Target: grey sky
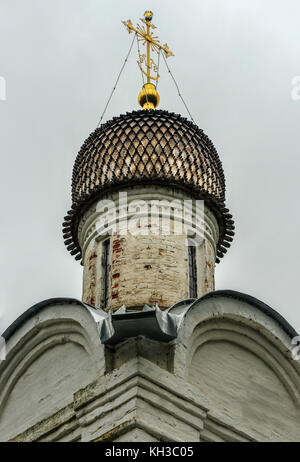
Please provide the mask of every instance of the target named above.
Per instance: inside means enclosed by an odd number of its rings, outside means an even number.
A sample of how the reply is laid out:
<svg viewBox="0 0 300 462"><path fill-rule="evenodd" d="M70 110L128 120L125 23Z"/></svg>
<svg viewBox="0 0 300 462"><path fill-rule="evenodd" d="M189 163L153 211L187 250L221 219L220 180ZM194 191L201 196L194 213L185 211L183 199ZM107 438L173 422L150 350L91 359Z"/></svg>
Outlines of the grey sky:
<svg viewBox="0 0 300 462"><path fill-rule="evenodd" d="M232 247L216 270L216 288L237 290L255 296L279 311L300 332L300 313L298 297L299 256L299 202L300 102L291 99L291 79L300 73L300 0L209 0L165 1L37 0L0 0L0 75L6 79L7 100L0 103L1 151L1 257L0 331L34 303L51 297L62 296L81 298L82 267L65 251L60 226L71 202L70 191L72 167L76 155L84 140L96 126L130 44L131 38L120 21L130 19L135 23L147 8L152 10L162 43L167 42L176 55L168 61L196 122L214 142L224 166L227 186L226 202L236 222L236 236ZM136 47L133 51L104 120L137 108L137 95L141 87L141 77L136 64ZM185 110L166 71L162 68L159 89L162 108L186 115Z"/></svg>

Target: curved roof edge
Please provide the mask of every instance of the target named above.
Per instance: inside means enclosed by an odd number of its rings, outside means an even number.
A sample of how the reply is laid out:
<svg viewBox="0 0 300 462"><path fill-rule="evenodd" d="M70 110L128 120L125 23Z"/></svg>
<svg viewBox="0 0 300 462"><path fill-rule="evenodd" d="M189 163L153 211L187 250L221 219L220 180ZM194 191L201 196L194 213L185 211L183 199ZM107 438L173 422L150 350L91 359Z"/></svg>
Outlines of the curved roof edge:
<svg viewBox="0 0 300 462"><path fill-rule="evenodd" d="M294 328L275 310L258 299L252 296L232 290L217 290L219 291L214 291L207 294L198 299L194 299L182 300L171 307L166 311L170 312L175 307L181 304L188 304L189 308L195 304L210 298L228 297L243 301L253 306L269 316L278 323L283 330L292 338L298 336L298 334ZM89 310L92 308L94 312L103 311L95 308L91 305L84 303L79 300L72 298L64 298L53 298L42 301L34 305L27 310L20 316L2 333L2 337L7 341L26 321L42 310L51 305L63 304L71 304L78 305ZM122 313L122 318L127 317L132 318L132 313ZM120 317L120 313L118 311L114 313L114 318Z"/></svg>
<svg viewBox="0 0 300 462"><path fill-rule="evenodd" d="M7 342L20 327L27 321L47 307L61 304L76 305L82 307L91 314L95 322L99 323L99 331L101 343L114 344L119 342L127 338L141 335L164 342L167 342L177 337L177 329L176 320L161 310L157 307L149 307L145 305L142 311L127 311L125 306L114 312L112 310L105 312L101 309L73 298L52 298L37 303L27 310L20 316L3 332L2 336Z"/></svg>
<svg viewBox="0 0 300 462"><path fill-rule="evenodd" d="M42 301L34 305L28 309L13 322L1 335L6 341L29 319L42 310L49 306L63 303L68 304L76 304L85 307L85 305L80 301L76 299L72 298L67 298L62 297L58 298L53 298Z"/></svg>
<svg viewBox="0 0 300 462"><path fill-rule="evenodd" d="M257 308L264 313L269 316L278 323L285 332L292 338L298 335L297 331L286 321L286 319L275 310L255 297L239 292L232 290L219 290L208 293L196 301L201 301L206 299L213 298L222 297L220 296L237 299L245 302Z"/></svg>

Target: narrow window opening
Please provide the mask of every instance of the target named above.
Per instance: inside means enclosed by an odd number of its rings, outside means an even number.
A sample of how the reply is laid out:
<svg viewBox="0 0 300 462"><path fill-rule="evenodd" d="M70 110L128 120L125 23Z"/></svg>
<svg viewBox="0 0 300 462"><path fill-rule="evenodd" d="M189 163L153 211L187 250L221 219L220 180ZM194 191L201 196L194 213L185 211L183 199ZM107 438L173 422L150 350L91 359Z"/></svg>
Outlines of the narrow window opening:
<svg viewBox="0 0 300 462"><path fill-rule="evenodd" d="M105 309L108 305L109 297L109 279L110 259L110 241L109 239L103 242L103 282L104 286L103 295L103 306Z"/></svg>
<svg viewBox="0 0 300 462"><path fill-rule="evenodd" d="M196 247L194 246L189 245L188 248L188 257L189 277L189 297L192 298L197 298L197 276L196 255Z"/></svg>

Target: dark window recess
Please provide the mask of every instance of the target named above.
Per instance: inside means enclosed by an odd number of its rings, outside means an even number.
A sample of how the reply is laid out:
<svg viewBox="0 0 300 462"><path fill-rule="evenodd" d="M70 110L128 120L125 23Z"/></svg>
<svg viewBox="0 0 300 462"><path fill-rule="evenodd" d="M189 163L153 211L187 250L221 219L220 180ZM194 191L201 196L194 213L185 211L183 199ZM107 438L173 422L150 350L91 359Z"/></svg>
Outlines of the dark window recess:
<svg viewBox="0 0 300 462"><path fill-rule="evenodd" d="M103 303L105 309L108 305L109 295L109 279L110 259L110 240L106 240L103 244L103 268L104 272L103 279L104 284L103 299Z"/></svg>
<svg viewBox="0 0 300 462"><path fill-rule="evenodd" d="M188 246L188 256L189 276L189 294L190 298L197 298L197 277L196 256L196 247L194 246Z"/></svg>

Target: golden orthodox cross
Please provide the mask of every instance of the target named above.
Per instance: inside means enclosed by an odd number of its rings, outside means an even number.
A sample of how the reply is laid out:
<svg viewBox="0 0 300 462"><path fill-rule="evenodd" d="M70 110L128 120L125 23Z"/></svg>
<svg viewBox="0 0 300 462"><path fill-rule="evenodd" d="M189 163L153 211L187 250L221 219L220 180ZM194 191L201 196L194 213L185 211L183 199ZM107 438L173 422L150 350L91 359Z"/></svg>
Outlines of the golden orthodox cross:
<svg viewBox="0 0 300 462"><path fill-rule="evenodd" d="M134 27L131 20L123 21L122 22L127 28L129 33L135 32L138 40L144 45L146 45L146 55L144 54L139 56L138 64L142 72L147 78L147 84L144 86L142 102L139 94L139 102L144 109L153 109L158 105L159 99L159 95L154 96L153 92L157 93L154 86L151 82L151 80L157 81L159 77L157 66L150 55L151 51L158 53L163 52L166 58L174 55L170 50L167 44L161 45L158 37L153 34L152 30L157 28L155 25L151 23L153 15L152 11L146 11L144 14L144 18L141 18L143 25L138 24ZM156 76L151 75L152 68L156 72ZM150 101L153 96L158 101ZM146 66L146 72L142 66L144 63Z"/></svg>

